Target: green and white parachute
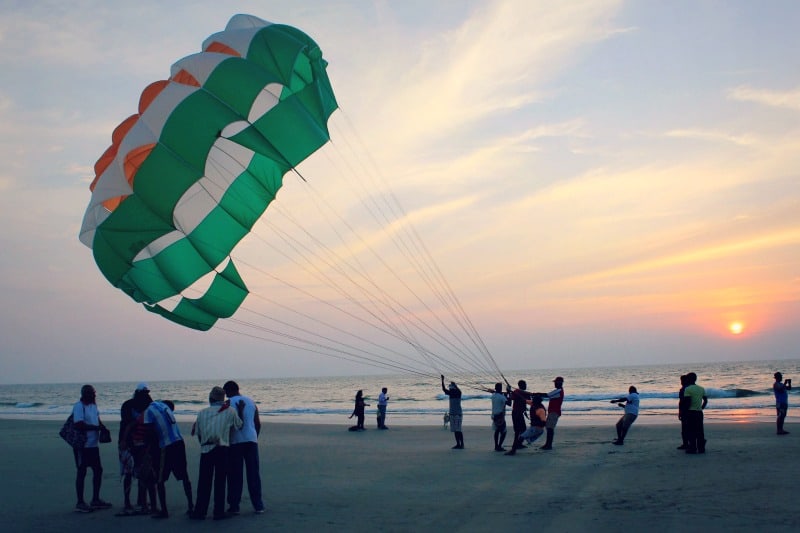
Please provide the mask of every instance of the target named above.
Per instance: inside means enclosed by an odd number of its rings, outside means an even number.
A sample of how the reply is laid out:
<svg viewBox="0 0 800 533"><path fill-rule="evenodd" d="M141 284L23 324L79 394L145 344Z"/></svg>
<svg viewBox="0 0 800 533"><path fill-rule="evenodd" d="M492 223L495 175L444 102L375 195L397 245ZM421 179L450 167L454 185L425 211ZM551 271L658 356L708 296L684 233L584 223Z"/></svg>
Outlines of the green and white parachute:
<svg viewBox="0 0 800 533"><path fill-rule="evenodd" d="M113 133L112 144L96 163L91 199L80 232L80 240L92 249L96 264L110 283L150 310L185 326L200 330L210 329L219 318L231 317L249 293L230 257L231 250L245 236L274 199L285 174L330 140L326 121L338 106L325 70L327 65L316 42L294 27L269 23L251 15L234 15L225 30L206 39L201 52L181 59L172 66L170 78L150 84L141 95L138 112L121 123ZM180 295L178 305L169 309L158 303L181 294L203 278L205 293L196 299Z"/></svg>

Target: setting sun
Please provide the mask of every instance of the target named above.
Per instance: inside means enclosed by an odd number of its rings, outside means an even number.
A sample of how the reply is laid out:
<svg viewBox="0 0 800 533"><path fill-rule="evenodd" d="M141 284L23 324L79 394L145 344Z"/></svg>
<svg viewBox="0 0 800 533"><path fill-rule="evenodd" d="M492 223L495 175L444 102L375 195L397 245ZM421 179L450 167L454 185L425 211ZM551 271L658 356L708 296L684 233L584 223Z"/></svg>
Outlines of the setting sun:
<svg viewBox="0 0 800 533"><path fill-rule="evenodd" d="M741 334L742 333L744 328L742 323L740 322L734 322L729 325L729 329L732 334L737 335Z"/></svg>

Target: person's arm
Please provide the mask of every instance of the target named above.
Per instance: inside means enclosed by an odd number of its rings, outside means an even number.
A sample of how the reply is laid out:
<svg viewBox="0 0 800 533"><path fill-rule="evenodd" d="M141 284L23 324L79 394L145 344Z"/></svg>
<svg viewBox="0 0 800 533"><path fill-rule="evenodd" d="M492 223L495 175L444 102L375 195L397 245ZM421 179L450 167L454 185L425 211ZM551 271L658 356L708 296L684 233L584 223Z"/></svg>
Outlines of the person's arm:
<svg viewBox="0 0 800 533"><path fill-rule="evenodd" d="M445 387L444 382L445 378L444 375L441 375L441 387L443 391L443 392L449 396L449 392Z"/></svg>
<svg viewBox="0 0 800 533"><path fill-rule="evenodd" d="M705 394L702 399L702 402L701 409L705 409L706 406L708 402L707 396Z"/></svg>
<svg viewBox="0 0 800 533"><path fill-rule="evenodd" d="M256 405L254 415L254 425L256 432L257 436L259 436L260 435L261 425L260 421L259 412Z"/></svg>

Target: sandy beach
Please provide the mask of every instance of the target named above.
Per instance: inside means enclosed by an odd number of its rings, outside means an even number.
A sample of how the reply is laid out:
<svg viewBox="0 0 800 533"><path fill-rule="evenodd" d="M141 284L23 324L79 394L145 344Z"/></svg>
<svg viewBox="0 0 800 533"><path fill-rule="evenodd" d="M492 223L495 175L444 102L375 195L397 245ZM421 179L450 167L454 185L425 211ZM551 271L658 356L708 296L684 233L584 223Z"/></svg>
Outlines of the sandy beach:
<svg viewBox="0 0 800 533"><path fill-rule="evenodd" d="M123 502L115 442L100 448L104 467L102 497L114 504L114 509L86 514L74 513L74 466L70 448L57 435L61 422L0 420L7 445L0 466L3 505L0 510L5 531L169 531L225 529L243 531L380 531L384 532L525 530L560 532L646 530L653 531L788 531L800 528L793 486L800 461L800 431L778 438L773 424L707 424L708 453L691 457L675 449L679 442L679 425L634 425L624 446L612 446L613 426L558 427L553 451L530 448L510 457L492 451L490 428L465 428L466 450L452 450L452 434L440 427L392 427L387 431L347 432L346 425L266 424L260 440L266 514L254 515L245 494L241 515L224 522L189 522L180 483L171 479L167 485L171 516L168 520L153 520L148 517L114 517ZM199 453L197 442L187 438L189 466L195 488ZM189 435L189 424L181 424L184 435ZM87 497L90 490L91 471L87 478ZM116 424L109 424L116 441Z"/></svg>

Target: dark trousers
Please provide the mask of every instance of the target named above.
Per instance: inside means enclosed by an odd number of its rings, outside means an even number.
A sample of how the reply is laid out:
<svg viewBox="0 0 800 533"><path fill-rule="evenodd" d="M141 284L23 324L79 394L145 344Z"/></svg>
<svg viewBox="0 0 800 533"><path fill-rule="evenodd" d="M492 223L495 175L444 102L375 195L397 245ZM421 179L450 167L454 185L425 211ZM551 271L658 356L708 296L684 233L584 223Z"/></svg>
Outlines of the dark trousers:
<svg viewBox="0 0 800 533"><path fill-rule="evenodd" d="M683 415L686 419L687 447L687 452L705 452L705 443L703 421L703 412L696 410L689 410Z"/></svg>
<svg viewBox="0 0 800 533"><path fill-rule="evenodd" d="M248 491L254 510L259 510L264 508L262 496L259 463L258 444L254 442L244 442L231 445L229 453L228 490L228 496L227 500L231 510L239 510L243 487L243 469L246 474Z"/></svg>
<svg viewBox="0 0 800 533"><path fill-rule="evenodd" d="M78 503L84 503L84 486L86 473L88 468L92 469L93 476L92 491L92 500L99 500L99 494L102 481L103 470L101 464L98 447L89 448L73 449L75 462L77 469L75 486Z"/></svg>
<svg viewBox="0 0 800 533"><path fill-rule="evenodd" d="M217 446L208 452L201 454L199 468L195 514L199 516L205 516L208 509L213 481L214 497L213 515L216 517L225 515L225 493L229 454L229 449L225 446Z"/></svg>

